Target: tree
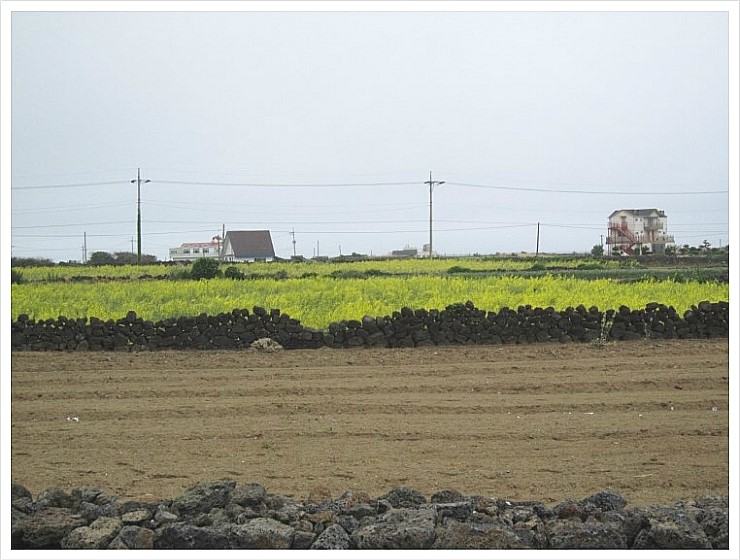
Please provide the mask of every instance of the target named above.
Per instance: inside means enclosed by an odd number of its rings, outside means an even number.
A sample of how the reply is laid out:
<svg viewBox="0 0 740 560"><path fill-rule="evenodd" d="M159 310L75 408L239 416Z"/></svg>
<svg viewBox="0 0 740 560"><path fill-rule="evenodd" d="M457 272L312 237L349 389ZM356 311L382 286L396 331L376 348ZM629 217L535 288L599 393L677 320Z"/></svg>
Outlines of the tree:
<svg viewBox="0 0 740 560"><path fill-rule="evenodd" d="M220 271L218 262L216 260L207 258L198 258L193 264L191 270L191 275L193 279L209 279L214 278L219 275Z"/></svg>
<svg viewBox="0 0 740 560"><path fill-rule="evenodd" d="M700 246L700 247L703 252L707 252L710 250L711 244L705 239Z"/></svg>
<svg viewBox="0 0 740 560"><path fill-rule="evenodd" d="M92 253L92 254L88 260L88 264L93 265L107 265L116 263L115 257L107 252L101 251L97 251Z"/></svg>
<svg viewBox="0 0 740 560"><path fill-rule="evenodd" d="M677 251L677 250L675 245L666 245L666 246L664 251L666 256L675 256Z"/></svg>
<svg viewBox="0 0 740 560"><path fill-rule="evenodd" d="M137 260L137 254L130 252L117 252L113 254L116 264L136 264Z"/></svg>
<svg viewBox="0 0 740 560"><path fill-rule="evenodd" d="M137 264L137 254L130 252L114 252L115 264ZM147 254L142 254L141 259L141 264L151 264L157 262L156 256Z"/></svg>
<svg viewBox="0 0 740 560"><path fill-rule="evenodd" d="M35 267L50 266L54 266L54 262L49 259L45 258L33 258L15 257L11 257L11 267Z"/></svg>
<svg viewBox="0 0 740 560"><path fill-rule="evenodd" d="M598 258L603 257L604 253L604 249L603 245L597 244L598 245L594 245L591 251L591 255L595 258Z"/></svg>

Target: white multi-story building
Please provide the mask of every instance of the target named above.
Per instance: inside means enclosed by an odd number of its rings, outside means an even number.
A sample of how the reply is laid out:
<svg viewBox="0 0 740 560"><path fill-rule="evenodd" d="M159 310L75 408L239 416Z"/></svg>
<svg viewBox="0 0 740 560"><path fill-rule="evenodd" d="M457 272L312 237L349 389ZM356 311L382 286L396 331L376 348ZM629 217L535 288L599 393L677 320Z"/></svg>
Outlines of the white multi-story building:
<svg viewBox="0 0 740 560"><path fill-rule="evenodd" d="M607 242L609 255L627 255L640 254L646 250L653 254L665 254L666 246L675 245L674 236L667 234L667 217L664 211L655 209L632 209L630 210L617 210L609 216Z"/></svg>
<svg viewBox="0 0 740 560"><path fill-rule="evenodd" d="M169 257L171 261L185 262L186 261L193 261L200 258L211 258L215 259L219 258L220 245L219 241L215 238L210 242L188 243L184 243L179 247L169 249Z"/></svg>

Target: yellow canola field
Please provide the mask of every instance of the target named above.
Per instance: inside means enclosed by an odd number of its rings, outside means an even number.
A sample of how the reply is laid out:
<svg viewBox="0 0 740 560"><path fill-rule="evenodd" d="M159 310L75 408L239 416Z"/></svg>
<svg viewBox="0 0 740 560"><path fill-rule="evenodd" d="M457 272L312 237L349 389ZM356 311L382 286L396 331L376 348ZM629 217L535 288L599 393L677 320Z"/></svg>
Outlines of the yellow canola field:
<svg viewBox="0 0 740 560"><path fill-rule="evenodd" d="M586 280L548 276L534 278L508 277L486 277L482 278L416 276L412 277L375 277L367 279L291 278L283 280L265 279L243 281L224 279L185 281L154 280L81 283L30 283L11 286L11 312L14 319L22 312L35 319L96 317L106 320L122 318L132 309L139 317L150 320L226 312L236 308L252 309L256 305L270 309L277 308L302 322L305 326L324 329L332 322L349 319L361 319L364 315L379 316L388 315L404 306L413 308L442 309L449 304L471 300L480 309L491 311L528 304L534 307L554 307L557 311L576 305L597 306L600 310L617 309L621 304L637 310L652 301L675 307L679 314L701 301L729 301L729 284L723 283L652 281L621 283L608 279Z"/></svg>

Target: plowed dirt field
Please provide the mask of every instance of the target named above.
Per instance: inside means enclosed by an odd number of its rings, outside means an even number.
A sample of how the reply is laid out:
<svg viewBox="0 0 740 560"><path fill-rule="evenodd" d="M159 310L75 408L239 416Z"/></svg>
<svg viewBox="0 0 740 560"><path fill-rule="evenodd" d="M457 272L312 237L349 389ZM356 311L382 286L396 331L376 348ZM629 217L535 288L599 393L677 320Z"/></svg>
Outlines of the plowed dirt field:
<svg viewBox="0 0 740 560"><path fill-rule="evenodd" d="M12 353L12 477L35 493L50 487L98 486L110 493L138 499L174 498L193 483L224 478L264 484L269 492L306 498L311 490L321 487L336 496L345 489L362 490L374 497L403 484L429 495L443 489L518 500L538 500L551 504L568 497L578 499L605 488L619 492L633 505L668 503L707 494L728 494L729 341L627 341L598 347L587 344L294 351L95 353Z"/></svg>

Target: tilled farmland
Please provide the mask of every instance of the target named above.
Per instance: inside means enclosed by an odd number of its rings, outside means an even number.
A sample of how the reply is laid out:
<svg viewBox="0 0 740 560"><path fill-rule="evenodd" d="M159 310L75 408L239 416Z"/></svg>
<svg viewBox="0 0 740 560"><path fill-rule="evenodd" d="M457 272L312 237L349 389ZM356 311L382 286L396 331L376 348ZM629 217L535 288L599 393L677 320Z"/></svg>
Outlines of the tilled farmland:
<svg viewBox="0 0 740 560"><path fill-rule="evenodd" d="M97 486L115 495L145 500L173 498L197 482L224 479L262 483L269 491L303 499L318 488L337 496L348 489L378 496L397 486L410 486L427 495L446 490L514 500L537 500L550 504L608 489L619 493L632 505L658 504L728 493L728 339L714 340L645 340L604 344L538 344L522 346L447 346L406 349L297 350L267 353L254 350L66 353L15 352L12 356L12 478L35 494L50 487Z"/></svg>

